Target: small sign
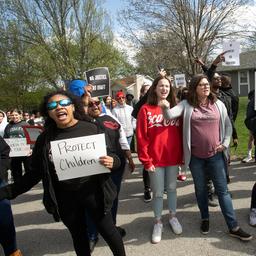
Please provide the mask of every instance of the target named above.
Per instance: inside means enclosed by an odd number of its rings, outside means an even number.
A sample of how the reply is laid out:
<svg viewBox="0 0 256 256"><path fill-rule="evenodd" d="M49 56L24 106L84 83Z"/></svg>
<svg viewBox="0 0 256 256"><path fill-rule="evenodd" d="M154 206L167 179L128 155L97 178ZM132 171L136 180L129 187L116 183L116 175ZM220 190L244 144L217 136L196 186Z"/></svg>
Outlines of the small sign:
<svg viewBox="0 0 256 256"><path fill-rule="evenodd" d="M12 157L20 157L27 156L29 155L31 150L30 149L30 145L27 144L27 142L26 138L7 138L5 139L6 143L10 146L10 152L9 156Z"/></svg>
<svg viewBox="0 0 256 256"><path fill-rule="evenodd" d="M63 140L51 141L51 147L52 155L54 164L59 180L66 180L75 178L88 176L98 174L107 173L111 171L99 163L99 157L107 155L106 149L105 134L97 134L99 135L86 136L75 138Z"/></svg>
<svg viewBox="0 0 256 256"><path fill-rule="evenodd" d="M239 66L240 64L240 57L239 59L240 53L240 43L237 41L228 41L223 43L223 52L227 52L225 54L225 60L222 65L225 66Z"/></svg>
<svg viewBox="0 0 256 256"><path fill-rule="evenodd" d="M174 75L175 84L177 88L184 87L186 87L186 83L185 74L178 74Z"/></svg>
<svg viewBox="0 0 256 256"><path fill-rule="evenodd" d="M88 83L93 85L92 97L100 97L110 95L110 79L109 72L107 67L100 67L102 68L97 68L89 70L85 72L87 80Z"/></svg>
<svg viewBox="0 0 256 256"><path fill-rule="evenodd" d="M44 128L41 126L24 126L21 128L23 128L26 139L27 140L27 144L35 144L36 141L38 136L43 132Z"/></svg>

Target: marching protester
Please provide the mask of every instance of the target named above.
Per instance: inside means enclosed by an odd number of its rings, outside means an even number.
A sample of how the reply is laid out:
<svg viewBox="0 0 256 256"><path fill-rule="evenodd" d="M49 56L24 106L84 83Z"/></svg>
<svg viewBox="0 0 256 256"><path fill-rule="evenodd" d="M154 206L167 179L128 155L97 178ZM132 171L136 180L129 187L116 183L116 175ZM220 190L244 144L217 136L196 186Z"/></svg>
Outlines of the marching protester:
<svg viewBox="0 0 256 256"><path fill-rule="evenodd" d="M32 163L28 172L23 176L19 182L5 186L0 189L0 200L7 198L12 199L29 190L42 179L43 183L44 198L43 202L47 211L52 215L56 221L61 220L68 229L71 234L76 255L80 256L91 255L90 251L85 214L87 211L93 220L98 230L109 246L114 255L119 256L125 256L125 251L122 239L113 222L110 210L116 195L115 187L110 177L110 173L99 174L91 176L87 176L73 179L59 180L52 157L51 142L57 140L61 140L99 134L99 131L96 125L92 123L90 118L85 115L83 105L80 99L66 91L56 91L46 95L42 103L41 112L45 119L45 131L38 138L35 145L32 156ZM109 152L107 156L103 156L99 158L99 163L112 171L116 169L120 166L120 160L116 154Z"/></svg>
<svg viewBox="0 0 256 256"><path fill-rule="evenodd" d="M256 117L255 102L255 98L254 96L255 92L254 90L250 93L250 97L248 97L249 101L247 105L246 117L245 122L244 120L246 126L249 130L251 133L253 137L254 143L255 145L256 137ZM256 226L256 183L255 183L252 189L251 196L251 201L249 219L249 224L252 226ZM255 159L255 154L254 156L254 161Z"/></svg>
<svg viewBox="0 0 256 256"><path fill-rule="evenodd" d="M230 236L238 238L244 241L252 240L252 236L243 231L238 225L235 215L231 198L229 191L228 193L225 166L225 158L227 158L227 151L232 133L232 128L230 120L228 116L226 106L210 91L210 85L207 75L200 74L192 77L189 87L189 92L187 100L181 101L177 106L173 107L165 99L161 103L164 112L164 116L168 119L171 119L183 116L183 146L185 165L189 166L193 178L198 206L201 214L201 224L200 229L202 234L207 234L209 231L209 218L208 199L206 174L212 180L217 194L222 213L228 227Z"/></svg>
<svg viewBox="0 0 256 256"><path fill-rule="evenodd" d="M4 132L5 128L7 125L8 124L7 117L4 111L0 110L0 136L2 137L4 136Z"/></svg>
<svg viewBox="0 0 256 256"><path fill-rule="evenodd" d="M25 138L23 127L29 125L25 122L27 121L22 120L22 111L15 108L11 110L10 109L11 119L9 123L6 127L4 133L4 138ZM30 163L31 163L31 156L29 155L25 156L11 157L11 172L13 180L15 183L20 181L23 174L23 165L25 173L28 172Z"/></svg>
<svg viewBox="0 0 256 256"><path fill-rule="evenodd" d="M127 141L126 136L123 130L121 125L112 117L107 114L102 114L102 108L101 103L98 97L93 97L89 99L88 110L88 115L92 117L97 125L102 128L104 132L110 143L109 143L113 152L117 154L121 161L121 164L119 168L111 173L112 180L116 186L117 191L117 195L115 199L111 210L114 224L118 221L116 220L118 207L118 196L121 188L121 184L126 164L126 159L128 162L130 171L133 172L135 168L135 165L133 161L129 145ZM97 231L95 229L93 223L88 226L89 232L91 251L93 250L95 244L97 243L98 239ZM126 234L126 231L122 228L118 226L117 228L123 238Z"/></svg>
<svg viewBox="0 0 256 256"><path fill-rule="evenodd" d="M4 252L5 256L22 256L21 252L17 247L16 234L13 217L10 201L6 199L2 200L0 200L0 244L2 245ZM8 145L0 135L0 188L6 185L7 183L7 171L9 167L9 156L10 148Z"/></svg>
<svg viewBox="0 0 256 256"><path fill-rule="evenodd" d="M116 99L118 103L116 107L112 109L112 113L114 117L116 117L119 122L122 126L125 132L127 140L130 146L133 137L134 131L136 127L136 119L131 115L133 110L133 109L130 105L126 104L126 100L125 95L122 91L120 91L116 93Z"/></svg>
<svg viewBox="0 0 256 256"><path fill-rule="evenodd" d="M169 223L172 229L175 234L182 234L182 228L176 216L176 210L177 198L176 187L178 170L178 166L182 164L182 133L181 124L179 119L172 121L166 121L163 117L161 107L159 106L160 102L164 100L168 101L171 106L175 106L175 95L169 79L165 77L159 76L154 81L148 92L147 103L140 108L137 118L137 129L136 131L138 147L138 156L146 171L148 171L150 176L151 185L153 192L153 208L155 220L151 239L152 243L159 243L161 240L163 225L162 221L163 199L164 190L166 189L167 193L167 198L169 213Z"/></svg>

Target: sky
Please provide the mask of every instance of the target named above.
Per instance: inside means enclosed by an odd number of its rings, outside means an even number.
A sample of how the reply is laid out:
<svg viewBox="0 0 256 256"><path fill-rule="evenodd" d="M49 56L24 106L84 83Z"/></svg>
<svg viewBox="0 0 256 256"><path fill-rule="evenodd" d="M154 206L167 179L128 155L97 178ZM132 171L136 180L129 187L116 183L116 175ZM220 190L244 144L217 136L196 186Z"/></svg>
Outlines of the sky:
<svg viewBox="0 0 256 256"><path fill-rule="evenodd" d="M115 46L119 48L121 50L126 52L128 56L129 61L134 64L133 62L133 58L135 54L136 53L134 48L132 47L131 43L127 42L127 39L124 39L121 34L121 28L117 20L117 12L125 7L127 1L123 0L104 0L105 2L104 6L108 11L114 25L113 30L115 37ZM236 17L239 17L239 22L240 26L244 26L246 28L252 28L249 30L254 30L255 32L256 24L256 0L252 0L249 4L249 5L241 7L237 12ZM238 30L242 30L239 26ZM234 30L236 30L236 27L233 27Z"/></svg>
<svg viewBox="0 0 256 256"><path fill-rule="evenodd" d="M114 31L116 31L116 32L120 29L119 26L117 19L117 12L122 9L125 5L125 4L124 0L105 0L105 4L104 5L109 12L109 14L111 17L112 21L114 25Z"/></svg>

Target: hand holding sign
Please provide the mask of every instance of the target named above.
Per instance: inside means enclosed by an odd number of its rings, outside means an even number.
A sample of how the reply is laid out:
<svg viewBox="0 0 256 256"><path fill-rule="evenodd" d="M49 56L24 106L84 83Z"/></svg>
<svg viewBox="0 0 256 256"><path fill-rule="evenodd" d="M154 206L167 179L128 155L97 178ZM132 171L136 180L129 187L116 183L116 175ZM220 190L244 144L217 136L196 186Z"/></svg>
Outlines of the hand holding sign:
<svg viewBox="0 0 256 256"><path fill-rule="evenodd" d="M99 160L100 164L101 164L107 168L111 169L113 166L114 159L112 157L108 156L103 156L99 158Z"/></svg>

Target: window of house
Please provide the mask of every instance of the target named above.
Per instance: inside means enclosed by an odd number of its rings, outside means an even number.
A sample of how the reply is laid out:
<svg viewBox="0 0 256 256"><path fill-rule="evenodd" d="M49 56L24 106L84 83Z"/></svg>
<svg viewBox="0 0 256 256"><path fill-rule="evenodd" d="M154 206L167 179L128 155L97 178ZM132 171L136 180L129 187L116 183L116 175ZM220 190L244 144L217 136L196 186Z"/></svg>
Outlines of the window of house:
<svg viewBox="0 0 256 256"><path fill-rule="evenodd" d="M247 94L249 91L249 71L240 71L239 74L239 94L245 94L243 93Z"/></svg>

